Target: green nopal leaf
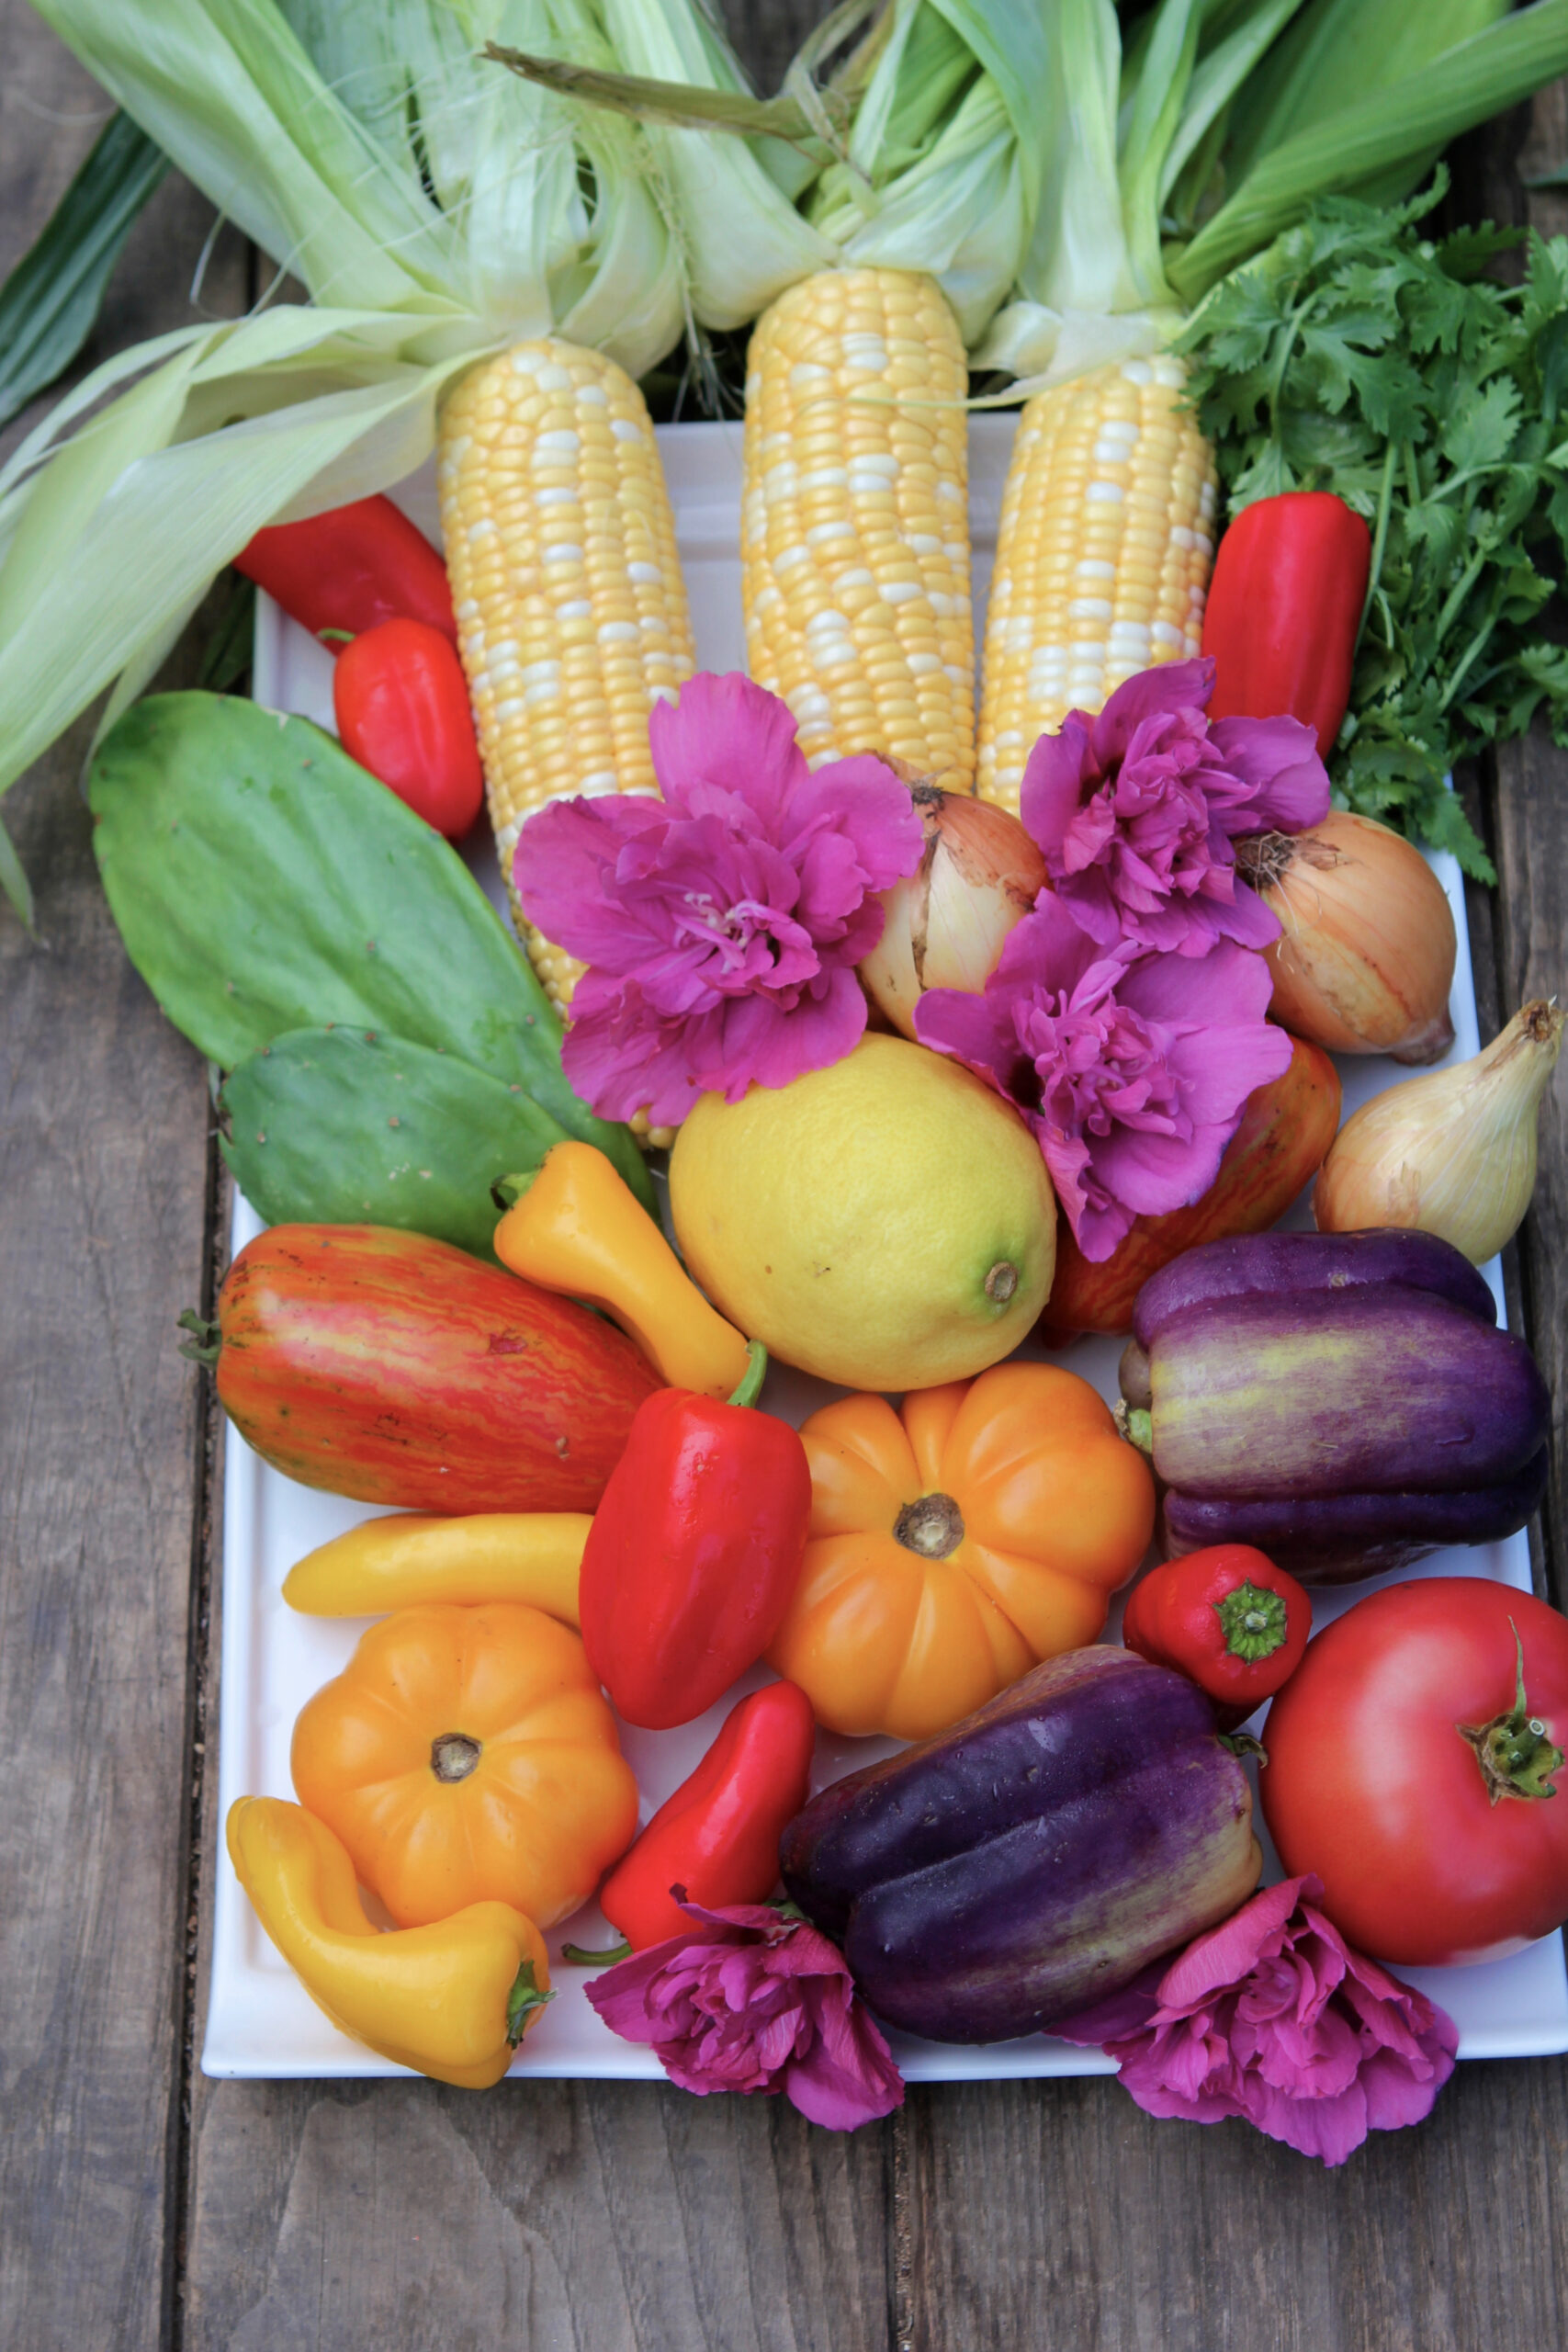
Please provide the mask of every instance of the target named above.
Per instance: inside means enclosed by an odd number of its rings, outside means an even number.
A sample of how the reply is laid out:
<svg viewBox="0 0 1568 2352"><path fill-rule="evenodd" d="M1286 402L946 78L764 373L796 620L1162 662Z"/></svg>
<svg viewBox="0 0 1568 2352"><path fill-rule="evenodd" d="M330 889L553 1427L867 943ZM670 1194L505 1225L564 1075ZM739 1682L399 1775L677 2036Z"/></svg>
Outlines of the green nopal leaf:
<svg viewBox="0 0 1568 2352"><path fill-rule="evenodd" d="M246 1196L268 1222L366 1222L423 1232L488 1258L498 1215L490 1189L506 1174L528 1172L566 1131L515 1084L508 1086L457 1058L385 1034L317 1027L287 1034L238 1066L226 1080L220 1101L231 1122L223 1154Z"/></svg>
<svg viewBox="0 0 1568 2352"><path fill-rule="evenodd" d="M649 1205L652 1193L641 1155L626 1128L594 1119L569 1087L559 1065L560 1025L525 958L455 850L310 722L265 711L249 701L194 692L151 697L132 707L104 737L90 764L88 788L100 875L130 955L167 1014L207 1057L228 1070L292 1030L333 1024L395 1035L463 1061L504 1086L518 1084L568 1132L600 1147Z"/></svg>
<svg viewBox="0 0 1568 2352"><path fill-rule="evenodd" d="M133 222L169 167L163 151L125 115L116 111L100 134L38 240L0 288L0 426L69 368L92 332L108 282Z"/></svg>

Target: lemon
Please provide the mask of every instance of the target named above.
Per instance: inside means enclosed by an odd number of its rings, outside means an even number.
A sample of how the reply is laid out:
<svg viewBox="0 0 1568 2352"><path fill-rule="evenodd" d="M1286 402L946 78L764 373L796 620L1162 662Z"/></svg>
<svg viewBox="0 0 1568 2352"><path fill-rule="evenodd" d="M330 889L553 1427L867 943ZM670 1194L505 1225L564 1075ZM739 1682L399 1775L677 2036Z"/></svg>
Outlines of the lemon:
<svg viewBox="0 0 1568 2352"><path fill-rule="evenodd" d="M1050 1291L1055 1265L1055 1198L1037 1143L1019 1116L961 1065L908 1041L873 1033L844 1060L775 1090L753 1086L738 1105L704 1094L679 1131L670 1166L671 1211L688 1269L724 1315L785 1363L845 1386L899 1391L970 1376L1005 1357L1029 1332Z"/></svg>

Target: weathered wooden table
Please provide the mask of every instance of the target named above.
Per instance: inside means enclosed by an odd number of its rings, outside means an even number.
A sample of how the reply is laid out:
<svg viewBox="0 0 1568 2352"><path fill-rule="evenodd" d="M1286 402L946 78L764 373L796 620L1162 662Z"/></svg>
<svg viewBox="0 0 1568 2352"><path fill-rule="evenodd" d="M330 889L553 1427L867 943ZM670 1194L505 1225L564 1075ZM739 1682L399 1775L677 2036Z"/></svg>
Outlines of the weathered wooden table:
<svg viewBox="0 0 1568 2352"><path fill-rule="evenodd" d="M1047 2346L1055 2352L1384 2352L1568 2344L1568 2061L1465 2065L1424 2128L1379 2137L1332 2175L1245 2129L1154 2124L1107 2080L916 2088L898 2117L844 2140L809 2128L783 2100L694 2099L670 2089L513 2081L485 2098L424 2084L208 2083L196 2068L217 1836L208 1758L217 1669L215 1421L209 1384L175 1352L175 1315L212 1295L227 1209L202 1064L161 1016L124 956L96 882L78 776L87 735L79 728L4 804L39 900L36 942L0 908L0 2344L9 2352L530 2348L528 2352L840 2352ZM1504 880L1470 909L1485 1035L1528 994L1568 994L1568 758L1533 739L1471 786ZM103 98L20 0L0 0L0 273L33 238L105 114ZM1543 1577L1555 1595L1568 1561L1563 1301L1568 1277L1568 1087L1548 1103L1540 1186L1515 1272L1516 1304L1559 1399ZM172 179L141 222L92 356L185 321L211 210ZM1536 167L1568 152L1561 87L1461 158L1486 211L1562 228L1562 202L1524 194L1515 159L1522 139ZM254 291L254 259L227 232L208 259L197 299L206 313L237 313ZM733 4L730 17L773 62L815 6ZM172 674L191 677L200 625Z"/></svg>

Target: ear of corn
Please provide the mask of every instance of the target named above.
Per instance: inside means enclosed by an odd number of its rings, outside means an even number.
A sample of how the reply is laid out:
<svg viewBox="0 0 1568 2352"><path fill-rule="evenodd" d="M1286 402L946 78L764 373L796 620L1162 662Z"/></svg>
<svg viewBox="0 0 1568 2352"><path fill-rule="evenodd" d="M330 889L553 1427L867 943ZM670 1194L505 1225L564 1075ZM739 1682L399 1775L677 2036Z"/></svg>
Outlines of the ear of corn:
<svg viewBox="0 0 1568 2352"><path fill-rule="evenodd" d="M694 669L693 642L670 503L648 410L636 385L612 359L552 337L520 344L466 374L442 411L438 469L446 557L486 778L489 808L515 920L549 998L564 1012L582 967L525 924L512 885L512 859L525 819L557 796L657 789L649 746L649 715L656 698L671 698Z"/></svg>
<svg viewBox="0 0 1568 2352"><path fill-rule="evenodd" d="M1145 668L1198 655L1213 546L1216 485L1213 452L1180 403L1185 377L1179 361L1162 356L1115 362L1034 396L1023 408L1004 495L986 634L978 761L979 790L1016 812L1023 769L1035 741L1075 708L1096 713L1119 684Z"/></svg>
<svg viewBox="0 0 1568 2352"><path fill-rule="evenodd" d="M812 764L871 751L897 759L952 789L974 790L974 662L966 496L966 360L954 316L935 280L912 272L864 268L820 273L794 286L766 311L751 336L747 379L742 522L743 597L750 675L790 704L802 749Z"/></svg>

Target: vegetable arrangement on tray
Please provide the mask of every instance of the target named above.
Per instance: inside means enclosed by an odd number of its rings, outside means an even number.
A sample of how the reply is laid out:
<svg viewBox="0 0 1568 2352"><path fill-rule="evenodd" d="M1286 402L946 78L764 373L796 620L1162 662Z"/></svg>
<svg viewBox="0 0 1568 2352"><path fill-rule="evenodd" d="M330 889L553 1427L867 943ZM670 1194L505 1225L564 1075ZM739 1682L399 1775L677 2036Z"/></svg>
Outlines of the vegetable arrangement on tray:
<svg viewBox="0 0 1568 2352"><path fill-rule="evenodd" d="M292 1608L378 1619L295 1726L294 1804L247 1797L230 1815L230 1856L265 1929L328 2015L378 2052L456 2084L494 2083L552 1995L543 1931L599 1895L625 1954L567 1951L601 2017L693 2090L775 2091L837 2128L888 2112L903 2086L879 2023L961 2044L1044 2031L1105 2045L1151 2112L1251 2120L1327 2161L1427 2109L1454 2062L1451 2021L1381 1964L1473 1961L1561 1923L1562 1620L1482 1577L1391 1587L1309 1641L1310 1592L1522 1528L1543 1493L1551 1400L1477 1270L1523 1217L1562 1015L1532 1004L1484 1056L1389 1089L1342 1129L1335 1053L1441 1060L1457 943L1445 893L1390 816L1480 862L1441 775L1456 752L1568 706L1568 672L1531 632L1568 520L1556 443L1568 253L1533 243L1522 290L1483 277L1495 238L1422 242L1409 192L1447 139L1568 65L1568 6L1403 12L1361 0L1016 9L911 0L838 10L781 99L759 105L690 0L515 0L383 25L386 71L355 66L360 17L177 0L166 33L193 61L185 109L139 51L132 9L51 0L44 10L175 157L244 156L234 215L304 276L314 301L179 338L75 440L41 426L0 480L0 771L118 679L88 776L104 886L137 968L221 1076L225 1156L269 1228L238 1255L193 1346L249 1444L293 1480L400 1510L319 1548L288 1574ZM698 674L644 375L686 321L710 390L719 334L748 327L740 554L750 677ZM232 558L333 652L340 736L211 694L136 697L212 571ZM1023 398L976 698L964 416L972 367ZM763 1664L697 1768L644 1826L615 1724L687 1725ZM380 495L436 443L447 569ZM449 846L478 811L480 777L524 954ZM1014 1351L1129 1332L1116 1417L1072 1370ZM795 1429L757 1402L768 1356L845 1391ZM814 1728L917 1744L811 1792ZM1245 1723L1263 1702L1259 1787L1288 1880L1261 1893ZM131 527L150 541L135 600L107 555ZM637 1138L669 1151L670 1245ZM1314 1176L1315 1234L1269 1231ZM383 109L393 59L434 100ZM55 575L26 603L45 522Z"/></svg>

